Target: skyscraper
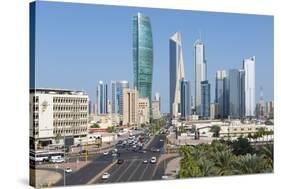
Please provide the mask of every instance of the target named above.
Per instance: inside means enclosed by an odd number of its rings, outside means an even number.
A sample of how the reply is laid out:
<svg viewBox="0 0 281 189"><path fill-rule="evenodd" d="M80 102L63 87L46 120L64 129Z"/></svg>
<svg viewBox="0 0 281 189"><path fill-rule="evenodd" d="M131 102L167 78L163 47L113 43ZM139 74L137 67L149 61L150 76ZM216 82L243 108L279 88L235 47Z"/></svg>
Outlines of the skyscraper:
<svg viewBox="0 0 281 189"><path fill-rule="evenodd" d="M159 93L157 93L159 92L155 93L154 99L152 101L152 115L153 119L159 119L161 116L161 98Z"/></svg>
<svg viewBox="0 0 281 189"><path fill-rule="evenodd" d="M251 117L255 116L255 108L256 104L255 99L255 58L254 56L243 60L243 68L245 72L245 116L247 117Z"/></svg>
<svg viewBox="0 0 281 189"><path fill-rule="evenodd" d="M111 105L112 109L112 113L115 114L122 114L123 99L122 98L122 92L124 88L129 88L129 84L128 81L112 81L111 83L111 87L112 93L111 91L112 98Z"/></svg>
<svg viewBox="0 0 281 189"><path fill-rule="evenodd" d="M104 84L103 81L99 81L99 83L97 89L97 94L96 98L97 102L97 113L100 114L107 114L108 112L108 89L107 84Z"/></svg>
<svg viewBox="0 0 281 189"><path fill-rule="evenodd" d="M210 82L209 84L208 80L204 80L206 81L201 81L201 107L200 105L201 109L201 117L204 118L209 118L210 114L210 97L211 99L210 94Z"/></svg>
<svg viewBox="0 0 281 189"><path fill-rule="evenodd" d="M138 91L134 89L125 88L124 90L123 88L123 111L122 109L123 115L122 117L123 125L127 125L129 126L133 125L137 125L139 120L138 119L138 101L139 97L138 95Z"/></svg>
<svg viewBox="0 0 281 189"><path fill-rule="evenodd" d="M197 40L194 44L194 54L195 72L195 109L197 114L200 115L202 115L201 114L200 110L202 109L201 106L201 101L202 103L201 96L201 82L206 80L207 78L207 68L205 56L205 48L203 43L201 40Z"/></svg>
<svg viewBox="0 0 281 189"><path fill-rule="evenodd" d="M230 68L228 78L229 76L229 116L232 118L239 118L240 116L240 106L241 90L241 86L240 88L241 83L240 78L240 74L239 70L235 69L231 69Z"/></svg>
<svg viewBox="0 0 281 189"><path fill-rule="evenodd" d="M187 119L190 114L191 116L191 103L190 86L190 82L183 79L182 79L180 83L180 104L181 118L183 119Z"/></svg>
<svg viewBox="0 0 281 189"><path fill-rule="evenodd" d="M145 97L149 99L151 105L152 82L153 66L153 50L152 31L151 27L150 18L140 13L133 17L133 57L134 79L134 86L138 91L140 97Z"/></svg>
<svg viewBox="0 0 281 189"><path fill-rule="evenodd" d="M215 102L217 103L218 109L218 117L220 118L224 118L228 116L228 108L227 110L228 104L227 100L228 102L227 96L228 92L227 87L227 74L226 70L218 70L216 73L216 80L215 97Z"/></svg>
<svg viewBox="0 0 281 189"><path fill-rule="evenodd" d="M170 106L170 112L171 116L176 117L178 117L180 113L180 101L181 103L180 94L180 80L185 78L184 77L184 71L183 54L182 50L181 33L177 32L171 36L169 41L170 55Z"/></svg>
<svg viewBox="0 0 281 189"><path fill-rule="evenodd" d="M239 70L240 80L240 118L244 118L245 116L245 71L242 69Z"/></svg>

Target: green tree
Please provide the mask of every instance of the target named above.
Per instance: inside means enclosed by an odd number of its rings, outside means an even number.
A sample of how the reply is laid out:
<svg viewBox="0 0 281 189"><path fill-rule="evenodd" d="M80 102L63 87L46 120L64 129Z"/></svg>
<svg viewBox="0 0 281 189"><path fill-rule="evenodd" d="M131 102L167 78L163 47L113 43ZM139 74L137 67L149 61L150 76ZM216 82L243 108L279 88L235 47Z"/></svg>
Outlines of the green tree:
<svg viewBox="0 0 281 189"><path fill-rule="evenodd" d="M92 128L100 128L99 124L95 123L94 123L89 127Z"/></svg>
<svg viewBox="0 0 281 189"><path fill-rule="evenodd" d="M213 137L219 137L220 135L220 130L221 130L220 126L216 125L212 125L214 126L211 126L210 131L211 132L213 133Z"/></svg>
<svg viewBox="0 0 281 189"><path fill-rule="evenodd" d="M233 142L231 146L232 146L233 151L232 152L236 155L245 155L249 153L253 153L254 150L251 145L248 139L247 138L239 137L238 139Z"/></svg>
<svg viewBox="0 0 281 189"><path fill-rule="evenodd" d="M239 156L238 159L235 164L235 168L237 173L242 174L249 174L266 172L266 163L263 157L259 156L255 155L257 154L250 155L252 154L247 154L243 156Z"/></svg>
<svg viewBox="0 0 281 189"><path fill-rule="evenodd" d="M116 128L113 126L111 126L106 129L106 130L108 133L112 133L116 132Z"/></svg>

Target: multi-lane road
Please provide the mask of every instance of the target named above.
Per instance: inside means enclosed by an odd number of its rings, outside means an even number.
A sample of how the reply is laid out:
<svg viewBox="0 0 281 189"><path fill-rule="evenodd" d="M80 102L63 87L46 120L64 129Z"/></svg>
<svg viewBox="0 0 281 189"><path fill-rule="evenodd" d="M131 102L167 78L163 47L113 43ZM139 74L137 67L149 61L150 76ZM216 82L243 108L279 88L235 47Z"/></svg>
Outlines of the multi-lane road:
<svg viewBox="0 0 281 189"><path fill-rule="evenodd" d="M79 185L91 183L114 183L119 182L142 181L160 179L164 173L164 169L160 167L158 168L157 163L153 164L149 162L151 157L155 156L158 160L161 154L161 150L158 152L152 152L149 150L153 147L158 149L163 149L165 139L165 135L156 135L150 143L146 148L146 153L142 153L138 152L130 151L126 149L119 149L120 157L112 157L111 154L105 156L102 154L95 155L94 157L89 156L88 160L92 161L84 167L72 173L65 173L62 179L58 183L54 184L58 186L69 185ZM103 181L101 177L93 181L91 180L95 177L102 171L111 164L117 160L115 159L121 159L125 161L121 164L116 163L107 171L111 176L107 179ZM144 160L148 160L147 164L143 163ZM75 158L73 158L68 161L75 161Z"/></svg>

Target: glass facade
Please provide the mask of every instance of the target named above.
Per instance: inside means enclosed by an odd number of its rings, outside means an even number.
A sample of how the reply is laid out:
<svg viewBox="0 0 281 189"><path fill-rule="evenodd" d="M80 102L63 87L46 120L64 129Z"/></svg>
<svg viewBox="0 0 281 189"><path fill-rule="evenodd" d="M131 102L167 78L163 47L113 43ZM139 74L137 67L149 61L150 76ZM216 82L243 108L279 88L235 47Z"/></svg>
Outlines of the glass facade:
<svg viewBox="0 0 281 189"><path fill-rule="evenodd" d="M150 19L149 17L139 13L133 17L133 58L134 80L134 86L138 91L140 97L145 97L149 99L150 108L151 106L152 81L153 65L153 48L152 33Z"/></svg>
<svg viewBox="0 0 281 189"><path fill-rule="evenodd" d="M241 86L240 88L241 81L240 83L240 75L239 70L235 69L230 69L229 72L229 116L232 118L239 118L240 116L240 94L241 96L240 90Z"/></svg>
<svg viewBox="0 0 281 189"><path fill-rule="evenodd" d="M191 113L191 104L190 100L191 102L190 91L190 83L187 81L183 79L183 81L182 79L180 83L181 88L180 86L181 99L180 97L181 101L180 103L181 107L180 109L181 111L181 118L185 119L188 118L188 117Z"/></svg>
<svg viewBox="0 0 281 189"><path fill-rule="evenodd" d="M204 118L208 118L210 115L210 82L209 84L208 80L206 80L201 82L201 117Z"/></svg>
<svg viewBox="0 0 281 189"><path fill-rule="evenodd" d="M123 89L125 88L129 88L129 84L128 81L113 81L111 82L112 90L112 102L111 107L112 105L112 113L115 113L122 114L123 103L122 98L123 100Z"/></svg>

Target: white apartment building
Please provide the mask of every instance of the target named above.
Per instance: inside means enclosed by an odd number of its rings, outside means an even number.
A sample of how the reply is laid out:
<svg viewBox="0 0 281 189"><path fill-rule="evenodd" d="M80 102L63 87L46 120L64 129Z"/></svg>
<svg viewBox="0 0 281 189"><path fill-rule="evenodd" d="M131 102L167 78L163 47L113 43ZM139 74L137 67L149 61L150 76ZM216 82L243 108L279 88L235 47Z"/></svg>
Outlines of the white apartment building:
<svg viewBox="0 0 281 189"><path fill-rule="evenodd" d="M88 130L88 113L89 97L84 92L60 89L45 89L30 89L30 138L34 145L35 149L50 145L51 144L63 144L63 138L67 137L72 139L75 144L80 138L86 137Z"/></svg>

